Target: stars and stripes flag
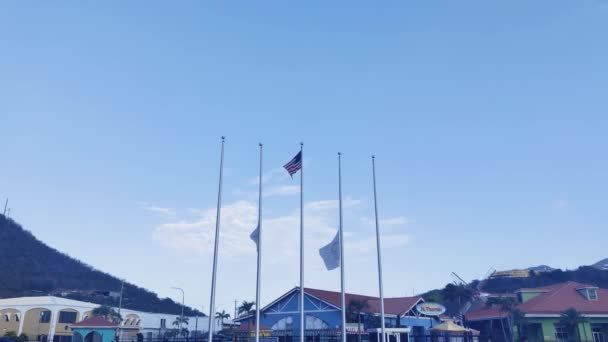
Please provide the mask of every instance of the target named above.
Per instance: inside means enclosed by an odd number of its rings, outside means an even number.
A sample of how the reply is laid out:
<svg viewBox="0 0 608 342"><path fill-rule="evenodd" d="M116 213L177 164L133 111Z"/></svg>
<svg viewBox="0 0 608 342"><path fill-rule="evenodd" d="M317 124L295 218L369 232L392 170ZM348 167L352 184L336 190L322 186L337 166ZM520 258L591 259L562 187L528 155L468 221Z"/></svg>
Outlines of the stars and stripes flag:
<svg viewBox="0 0 608 342"><path fill-rule="evenodd" d="M298 171L302 168L302 152L300 151L295 157L286 164L285 163L284 167L287 171L291 177Z"/></svg>

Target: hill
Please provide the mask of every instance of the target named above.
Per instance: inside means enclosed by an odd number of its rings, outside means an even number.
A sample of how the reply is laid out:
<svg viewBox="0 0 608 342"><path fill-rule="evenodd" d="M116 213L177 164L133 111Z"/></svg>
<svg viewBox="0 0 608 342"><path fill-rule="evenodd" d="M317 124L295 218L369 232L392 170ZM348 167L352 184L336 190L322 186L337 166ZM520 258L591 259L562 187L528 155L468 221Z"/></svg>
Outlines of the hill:
<svg viewBox="0 0 608 342"><path fill-rule="evenodd" d="M599 261L592 265L590 266L592 267L603 270L608 270L608 258L606 258Z"/></svg>
<svg viewBox="0 0 608 342"><path fill-rule="evenodd" d="M0 277L0 298L50 294L83 301L117 306L119 293L121 286L121 280L54 249L40 241L31 233L12 220L0 214L0 269L3 273ZM181 313L181 305L168 298L161 299L154 293L138 286L124 282L123 298L129 298L123 301L123 307L130 309L151 312L177 314ZM190 315L203 314L186 306L184 313Z"/></svg>
<svg viewBox="0 0 608 342"><path fill-rule="evenodd" d="M527 270L537 272L551 272L556 270L557 269L547 265L537 265L539 266L535 266L527 268Z"/></svg>

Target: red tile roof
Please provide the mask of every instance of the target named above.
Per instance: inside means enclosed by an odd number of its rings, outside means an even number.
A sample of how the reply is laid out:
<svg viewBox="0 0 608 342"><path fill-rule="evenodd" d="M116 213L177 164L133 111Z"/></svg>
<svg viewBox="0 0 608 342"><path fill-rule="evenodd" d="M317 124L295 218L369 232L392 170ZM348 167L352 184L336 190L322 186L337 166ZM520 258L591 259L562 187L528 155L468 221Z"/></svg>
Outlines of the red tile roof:
<svg viewBox="0 0 608 342"><path fill-rule="evenodd" d="M73 324L72 327L118 327L118 325L114 323L109 321L102 317L90 317L80 322Z"/></svg>
<svg viewBox="0 0 608 342"><path fill-rule="evenodd" d="M583 314L604 314L608 315L608 290L600 288L597 289L598 299L593 301L585 298L577 289L588 287L594 287L587 285L571 281L538 288L525 290L529 291L534 290L542 293L535 297L517 306L521 310L526 314L547 315L551 315L560 314L570 308L574 308ZM467 320L480 320L496 318L506 315L498 307L484 308L466 313Z"/></svg>
<svg viewBox="0 0 608 342"><path fill-rule="evenodd" d="M597 289L598 299L593 301L587 299L576 290L582 287L588 287L588 285L575 282L568 282L541 288L548 290L518 306L523 311L528 314L559 314L572 307L583 314L608 314L608 290L599 288Z"/></svg>
<svg viewBox="0 0 608 342"><path fill-rule="evenodd" d="M506 316L506 313L501 311L499 307L481 307L479 309L465 313L465 317L467 321L472 321L485 320L501 318Z"/></svg>
<svg viewBox="0 0 608 342"><path fill-rule="evenodd" d="M423 300L421 296L415 297L404 297L384 298L384 304L385 314L396 315L400 315L410 310L421 300ZM341 307L341 293L339 292L316 289L309 288L305 288L305 293L314 296L337 307ZM363 312L372 313L380 313L380 299L377 297L346 293L345 298L347 305L351 301L355 300L360 301L367 301L369 307Z"/></svg>

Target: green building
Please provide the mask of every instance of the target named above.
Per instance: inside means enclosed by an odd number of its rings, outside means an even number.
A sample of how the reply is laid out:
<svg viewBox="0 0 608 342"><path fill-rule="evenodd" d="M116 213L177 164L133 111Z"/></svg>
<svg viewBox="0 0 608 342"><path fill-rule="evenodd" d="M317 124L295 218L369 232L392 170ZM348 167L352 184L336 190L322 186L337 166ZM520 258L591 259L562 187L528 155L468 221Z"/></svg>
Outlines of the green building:
<svg viewBox="0 0 608 342"><path fill-rule="evenodd" d="M466 313L465 318L469 327L480 331L480 340L503 342L520 340L532 342L550 341L563 342L607 342L608 332L608 290L589 285L573 282L567 282L539 288L521 289L510 295L514 300L516 304L511 311L500 305L488 306L482 306ZM578 323L566 324L562 319L565 311L574 308L580 315Z"/></svg>

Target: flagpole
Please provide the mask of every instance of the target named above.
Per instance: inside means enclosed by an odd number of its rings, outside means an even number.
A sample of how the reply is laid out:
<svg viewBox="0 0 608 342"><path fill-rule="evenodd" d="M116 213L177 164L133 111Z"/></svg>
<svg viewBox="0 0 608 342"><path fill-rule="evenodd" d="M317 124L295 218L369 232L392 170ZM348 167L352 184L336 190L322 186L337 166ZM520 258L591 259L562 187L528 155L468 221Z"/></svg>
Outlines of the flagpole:
<svg viewBox="0 0 608 342"><path fill-rule="evenodd" d="M219 180L218 195L216 215L216 225L215 234L214 253L212 275L211 293L209 313L209 337L208 342L212 342L213 340L214 317L215 303L216 277L217 268L218 250L219 241L220 221L222 186L223 171L224 151L225 136L222 136L221 152L220 169Z"/></svg>
<svg viewBox="0 0 608 342"><path fill-rule="evenodd" d="M305 333L304 298L304 233L303 201L303 171L304 167L303 148L303 142L301 142L301 149L300 153L301 158L300 181L301 190L300 193L300 342L304 342L305 338L304 333Z"/></svg>
<svg viewBox="0 0 608 342"><path fill-rule="evenodd" d="M373 180L374 199L375 217L376 236L377 244L377 256L378 266L379 288L380 301L381 317L381 327L382 339L378 342L385 342L386 338L385 331L385 320L384 301L383 290L382 271L381 250L381 246L379 226L378 212L377 197L376 184L375 161L375 156L372 154Z"/></svg>
<svg viewBox="0 0 608 342"><path fill-rule="evenodd" d="M257 270L256 293L256 313L255 338L255 342L259 342L260 313L260 301L261 279L261 257L262 235L262 168L263 146L260 142L259 144L260 152L259 177L259 182L258 225L257 253Z"/></svg>
<svg viewBox="0 0 608 342"><path fill-rule="evenodd" d="M341 168L341 153L338 153L339 169L338 167L339 175L339 229L340 251L340 258L341 280L341 304L342 334L342 342L346 342L346 308L345 295L344 262L343 223L342 198Z"/></svg>

